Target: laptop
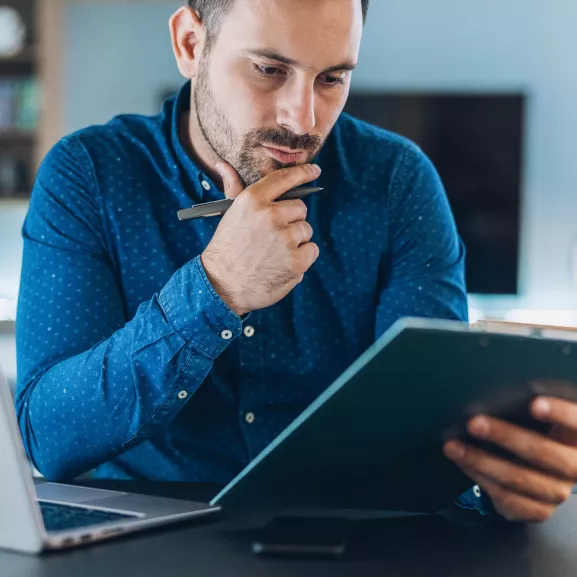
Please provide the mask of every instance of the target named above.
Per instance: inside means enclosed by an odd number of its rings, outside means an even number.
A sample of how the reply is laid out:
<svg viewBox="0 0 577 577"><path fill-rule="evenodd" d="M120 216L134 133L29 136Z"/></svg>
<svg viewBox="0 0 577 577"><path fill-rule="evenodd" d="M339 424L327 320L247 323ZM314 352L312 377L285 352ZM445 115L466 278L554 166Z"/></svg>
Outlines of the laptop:
<svg viewBox="0 0 577 577"><path fill-rule="evenodd" d="M62 549L111 538L149 528L204 516L220 511L220 507L202 503L66 485L54 483L33 481L32 470L25 453L8 384L0 367L0 461L2 465L0 476L0 547L31 553L39 553L45 550Z"/></svg>
<svg viewBox="0 0 577 577"><path fill-rule="evenodd" d="M545 434L550 427L533 419L529 413L530 400L541 395L577 400L577 345L574 341L493 330L487 331L455 321L404 318L398 321L288 426L212 500L211 504L224 506L227 511L243 509L282 513L294 510L360 510L419 512L429 513L450 506L455 498L475 484L444 455L442 448L445 440L458 437L499 454L498 447L468 438L465 425L471 416L484 412Z"/></svg>

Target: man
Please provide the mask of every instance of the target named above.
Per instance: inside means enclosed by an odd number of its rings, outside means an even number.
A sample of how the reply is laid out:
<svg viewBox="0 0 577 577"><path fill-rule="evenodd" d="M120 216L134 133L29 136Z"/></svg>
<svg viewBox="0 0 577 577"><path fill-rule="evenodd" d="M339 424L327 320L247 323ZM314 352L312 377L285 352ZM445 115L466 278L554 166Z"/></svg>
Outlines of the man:
<svg viewBox="0 0 577 577"><path fill-rule="evenodd" d="M49 153L38 175L23 233L25 245L17 330L19 373L17 408L26 450L38 469L51 479L68 479L91 468L101 477L228 482L400 316L417 315L466 320L467 306L463 275L463 253L441 182L429 161L410 142L341 114L358 56L367 0L196 0L172 16L169 27L179 71L190 81L157 117L124 116L66 137ZM556 425L550 439L481 416L471 422L471 431L514 451L526 464L507 462L452 441L445 451L485 491L461 497L462 505L483 509L490 499L497 513L510 520L545 520L568 496L577 475L577 406L559 401L543 400L533 406L535 415ZM224 217L178 222L175 212L192 204L223 198L220 189L236 201ZM311 182L326 190L303 201L274 201L287 190Z"/></svg>

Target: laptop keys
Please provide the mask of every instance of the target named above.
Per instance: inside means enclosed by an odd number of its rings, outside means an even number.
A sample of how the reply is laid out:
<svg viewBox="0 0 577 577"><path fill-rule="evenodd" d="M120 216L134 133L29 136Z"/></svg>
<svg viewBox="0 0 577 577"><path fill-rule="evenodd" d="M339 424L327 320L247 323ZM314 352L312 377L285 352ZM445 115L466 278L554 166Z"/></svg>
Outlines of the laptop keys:
<svg viewBox="0 0 577 577"><path fill-rule="evenodd" d="M117 521L136 519L139 517L135 515L124 514L88 508L41 501L39 503L45 527L48 532L70 530L83 527Z"/></svg>

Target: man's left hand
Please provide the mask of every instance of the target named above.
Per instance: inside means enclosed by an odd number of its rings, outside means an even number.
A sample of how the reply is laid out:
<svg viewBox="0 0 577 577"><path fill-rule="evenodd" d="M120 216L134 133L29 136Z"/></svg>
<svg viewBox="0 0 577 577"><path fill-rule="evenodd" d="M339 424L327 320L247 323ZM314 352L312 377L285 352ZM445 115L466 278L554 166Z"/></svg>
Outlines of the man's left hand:
<svg viewBox="0 0 577 577"><path fill-rule="evenodd" d="M577 404L556 398L539 397L531 405L531 414L538 420L552 425L550 433L546 436L514 425L505 421L481 415L473 418L468 424L468 431L473 437L491 442L507 450L519 458L520 462L512 462L462 442L451 440L444 445L445 455L452 460L490 497L497 512L509 521L528 522L542 522L548 520L560 505L570 497L573 486L577 483Z"/></svg>

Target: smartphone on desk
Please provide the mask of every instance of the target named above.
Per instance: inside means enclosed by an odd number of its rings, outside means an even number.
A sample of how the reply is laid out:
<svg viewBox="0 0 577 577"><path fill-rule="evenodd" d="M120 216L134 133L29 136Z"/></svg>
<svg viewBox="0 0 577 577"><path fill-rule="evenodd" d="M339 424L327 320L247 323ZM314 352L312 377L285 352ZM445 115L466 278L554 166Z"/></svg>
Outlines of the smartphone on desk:
<svg viewBox="0 0 577 577"><path fill-rule="evenodd" d="M274 518L263 528L252 544L252 550L255 555L266 556L341 556L347 551L347 540L350 528L350 521L344 518L322 517L287 516Z"/></svg>

